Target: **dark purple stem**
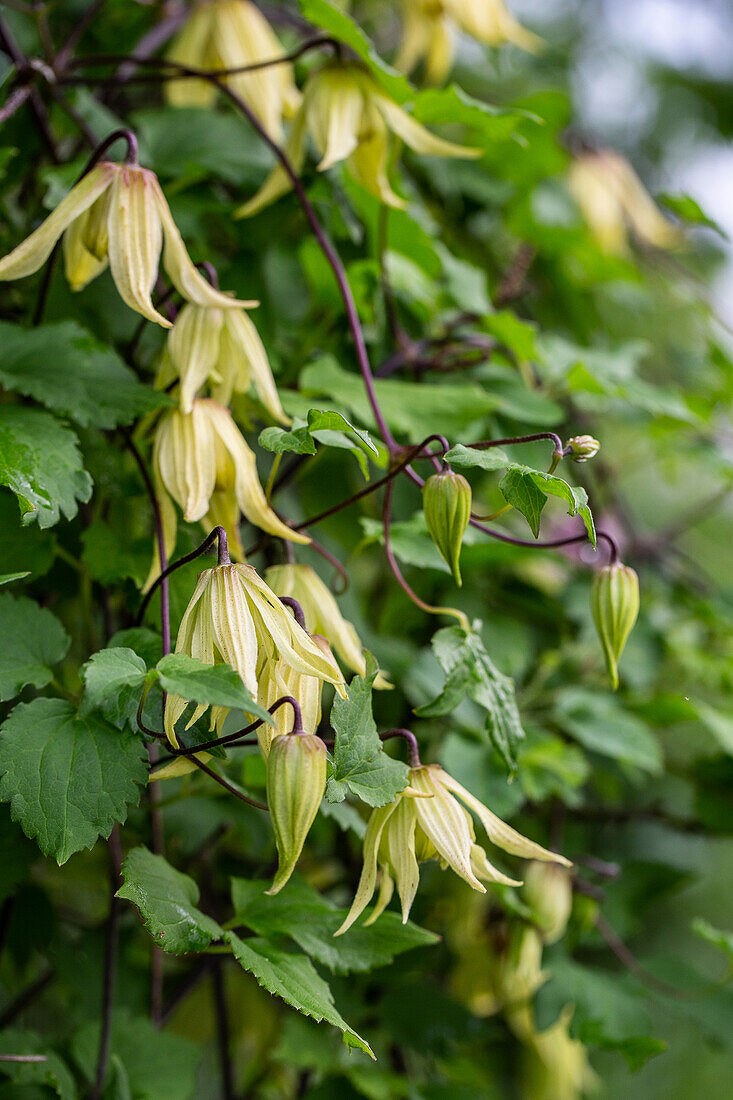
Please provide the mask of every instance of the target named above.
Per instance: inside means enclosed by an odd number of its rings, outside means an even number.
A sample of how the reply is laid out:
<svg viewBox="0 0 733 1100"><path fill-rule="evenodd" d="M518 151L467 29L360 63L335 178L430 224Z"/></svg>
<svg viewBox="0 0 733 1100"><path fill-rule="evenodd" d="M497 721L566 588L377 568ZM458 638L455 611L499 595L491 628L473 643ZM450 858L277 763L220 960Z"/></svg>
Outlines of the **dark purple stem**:
<svg viewBox="0 0 733 1100"><path fill-rule="evenodd" d="M396 728L387 731L379 735L381 740L384 741L395 738L400 738L407 742L409 763L412 768L420 767L421 763L417 739L411 730L404 728Z"/></svg>
<svg viewBox="0 0 733 1100"><path fill-rule="evenodd" d="M299 602L295 599L291 597L279 597L281 603L291 609L294 617L299 626L305 631L307 630L305 616L302 608Z"/></svg>

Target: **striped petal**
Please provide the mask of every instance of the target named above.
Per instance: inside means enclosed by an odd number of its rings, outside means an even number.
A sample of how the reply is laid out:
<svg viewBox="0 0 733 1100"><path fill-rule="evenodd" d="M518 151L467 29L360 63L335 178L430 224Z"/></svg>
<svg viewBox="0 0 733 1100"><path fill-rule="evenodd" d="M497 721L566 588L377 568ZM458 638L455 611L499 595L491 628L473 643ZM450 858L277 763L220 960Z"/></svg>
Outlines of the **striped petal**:
<svg viewBox="0 0 733 1100"><path fill-rule="evenodd" d="M254 622L236 565L225 565L213 569L211 597L211 623L214 643L223 660L238 672L245 686L256 699L258 687L256 673L258 653L258 644Z"/></svg>
<svg viewBox="0 0 733 1100"><path fill-rule="evenodd" d="M233 359L237 366L238 379L233 388L245 393L251 381L260 401L274 419L287 427L292 422L283 410L264 346L255 326L247 314L242 311L229 310L224 316L224 333Z"/></svg>
<svg viewBox="0 0 733 1100"><path fill-rule="evenodd" d="M397 800L382 808L374 809L369 818L364 840L364 855L362 871L353 902L345 920L334 935L339 936L345 933L357 919L369 903L376 888L378 851L384 828L397 807Z"/></svg>
<svg viewBox="0 0 733 1100"><path fill-rule="evenodd" d="M471 866L471 847L473 842L469 816L454 798L443 789L440 783L434 781L434 766L411 769L410 783L415 789L433 795L433 799L416 799L413 803L416 809L418 824L435 849L439 857L478 892L485 893L485 888L476 877Z"/></svg>
<svg viewBox="0 0 733 1100"><path fill-rule="evenodd" d="M383 116L389 128L415 152L425 155L466 158L477 158L482 156L482 150L457 144L437 137L413 118L390 98L375 91L373 99Z"/></svg>
<svg viewBox="0 0 733 1100"><path fill-rule="evenodd" d="M419 884L419 868L415 850L415 835L417 820L416 804L420 800L398 798L398 805L396 811L390 818L385 837L389 862L397 887L401 903L403 924L407 922L412 904Z"/></svg>
<svg viewBox="0 0 733 1100"><path fill-rule="evenodd" d="M80 180L36 230L0 261L0 280L10 280L25 277L37 271L48 258L63 232L97 200L112 183L120 169L119 165L104 161L95 167Z"/></svg>
<svg viewBox="0 0 733 1100"><path fill-rule="evenodd" d="M148 319L170 329L172 323L154 308L151 297L157 276L162 240L162 228L157 206L155 189L157 182L153 173L135 166L122 165L115 179L111 193L108 225L110 269L119 294L128 306Z"/></svg>
<svg viewBox="0 0 733 1100"><path fill-rule="evenodd" d="M199 390L214 372L219 355L220 341L223 324L223 311L187 303L181 310L169 335L167 348L170 359L180 380L180 407L185 414L192 411L194 399Z"/></svg>

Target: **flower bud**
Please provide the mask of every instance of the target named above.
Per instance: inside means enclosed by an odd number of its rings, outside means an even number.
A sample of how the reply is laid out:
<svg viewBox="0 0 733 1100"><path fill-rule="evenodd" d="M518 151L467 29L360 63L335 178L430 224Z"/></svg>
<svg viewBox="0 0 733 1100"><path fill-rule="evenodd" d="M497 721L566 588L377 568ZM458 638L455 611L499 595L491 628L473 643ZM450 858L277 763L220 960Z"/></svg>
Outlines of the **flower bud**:
<svg viewBox="0 0 733 1100"><path fill-rule="evenodd" d="M603 650L609 675L614 689L618 687L619 682L617 665L629 635L637 619L639 608L639 589L638 576L633 569L618 562L599 568L594 576L591 589L591 610Z"/></svg>
<svg viewBox="0 0 733 1100"><path fill-rule="evenodd" d="M462 540L470 518L472 499L471 487L463 476L449 470L428 477L423 489L423 508L428 530L438 550L450 568L457 585L462 585L459 562Z"/></svg>
<svg viewBox="0 0 733 1100"><path fill-rule="evenodd" d="M590 435L580 435L567 440L565 447L571 449L571 456L575 462L584 462L594 457L600 449L600 442Z"/></svg>
<svg viewBox="0 0 733 1100"><path fill-rule="evenodd" d="M525 873L522 894L532 913L532 919L538 928L545 943L550 944L560 939L565 933L572 906L572 886L569 872L559 865L534 861L529 864Z"/></svg>
<svg viewBox="0 0 733 1100"><path fill-rule="evenodd" d="M308 832L316 816L325 792L327 755L325 744L314 734L292 734L273 738L268 755L266 781L267 796L278 853L278 868L268 894L277 894L289 879L302 850Z"/></svg>

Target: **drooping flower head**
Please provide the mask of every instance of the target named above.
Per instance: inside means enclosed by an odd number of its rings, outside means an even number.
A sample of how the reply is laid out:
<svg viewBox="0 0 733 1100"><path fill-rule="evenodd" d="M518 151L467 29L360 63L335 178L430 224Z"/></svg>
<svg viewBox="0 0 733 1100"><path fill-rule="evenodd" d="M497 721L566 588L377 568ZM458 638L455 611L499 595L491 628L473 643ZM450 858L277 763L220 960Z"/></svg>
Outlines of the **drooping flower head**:
<svg viewBox="0 0 733 1100"><path fill-rule="evenodd" d="M174 40L167 56L172 61L197 69L209 71L237 68L277 59L284 55L284 50L268 22L255 5L247 0L205 0L194 4L190 17ZM292 64L279 63L247 73L232 74L221 78L231 90L245 100L273 139L279 143L282 139L282 119L291 117L300 105L300 95L295 85ZM180 79L166 83L166 98L174 107L210 107L217 94L214 84L200 79Z"/></svg>
<svg viewBox="0 0 733 1100"><path fill-rule="evenodd" d="M302 543L309 542L308 537L294 531L281 521L268 504L257 474L255 457L227 409L212 399L195 399L189 413L176 408L164 412L157 426L153 451L153 473L164 522L166 545L169 552L174 548L177 522L171 498L179 505L187 522L202 521L207 532L219 524L225 527L232 551L241 556L238 522L240 511L253 525L279 537Z"/></svg>
<svg viewBox="0 0 733 1100"><path fill-rule="evenodd" d="M297 672L332 683L343 691L343 681L333 662L311 638L251 566L243 564L224 564L202 572L179 628L175 652L185 654L207 664L227 663L239 673L243 683L255 699L258 694L258 670L263 664L281 661ZM166 700L165 717L165 732L172 744L178 745L175 726L189 702L177 695L169 695ZM213 706L211 714L211 727L220 730L229 709ZM198 720L209 707L198 704L187 726Z"/></svg>
<svg viewBox="0 0 733 1100"><path fill-rule="evenodd" d="M573 1013L573 1005L566 1005L552 1026L541 1032L535 1030L523 1038L521 1079L522 1095L527 1100L577 1100L598 1090L600 1082L590 1064L585 1045L570 1035L570 1024Z"/></svg>
<svg viewBox="0 0 733 1100"><path fill-rule="evenodd" d="M675 226L664 217L643 185L629 162L613 150L603 149L585 152L573 162L568 177L568 186L588 227L602 249L609 254L622 255L628 251L629 228L641 242L661 249L670 249L680 244L680 235Z"/></svg>
<svg viewBox="0 0 733 1100"><path fill-rule="evenodd" d="M392 803L372 811L364 839L364 865L353 903L348 915L337 934L343 934L359 916L374 895L379 871L381 878L378 901L367 923L375 921L389 902L396 883L402 907L403 922L407 921L419 882L419 864L433 858L438 859L445 870L449 866L475 890L485 892L484 882L521 885L492 866L483 848L476 843L474 824L468 808L476 814L492 843L513 855L540 860L554 861L569 867L569 862L562 856L546 850L507 825L437 764L416 766L410 770L407 789Z"/></svg>
<svg viewBox="0 0 733 1100"><path fill-rule="evenodd" d="M451 69L455 54L455 39L459 30L492 47L510 43L530 52L536 52L542 41L521 25L508 9L504 0L403 0L404 24L402 44L394 65L403 72L411 72L421 61L425 61L425 77L431 83L442 83Z"/></svg>
<svg viewBox="0 0 733 1100"><path fill-rule="evenodd" d="M292 563L269 567L264 574L267 582L280 597L290 597L296 599L303 609L307 628L310 632L324 636L333 648L337 657L351 670L362 676L366 675L366 664L362 645L354 625L343 617L335 598L327 586L310 566ZM373 685L378 688L392 687L380 673Z"/></svg>
<svg viewBox="0 0 733 1100"><path fill-rule="evenodd" d="M174 286L185 299L200 306L224 309L256 306L256 301L238 301L215 289L200 273L190 259L157 178L153 172L135 165L102 162L85 175L36 230L0 261L0 281L21 278L35 273L49 257L57 241L62 238L65 272L72 290L81 290L109 265L117 289L124 302L141 315L165 327L171 327L171 322L155 309L150 297L158 275L161 247L163 266Z"/></svg>
<svg viewBox="0 0 733 1100"><path fill-rule="evenodd" d="M315 733L301 732L278 737L273 740L267 760L266 781L267 797L278 853L278 867L271 887L266 893L272 895L277 894L290 878L300 855L306 838L320 807L325 791L327 776L327 754L324 742Z"/></svg>
<svg viewBox="0 0 733 1100"><path fill-rule="evenodd" d="M406 203L391 190L387 174L390 131L416 152L428 155L458 157L478 157L482 151L440 139L416 121L381 89L372 76L356 62L334 61L312 73L305 87L302 105L293 123L285 148L296 171L301 172L305 158L307 133L311 136L321 158L318 169L323 172L341 161L346 161L349 173L380 201L401 209ZM239 209L238 216L250 216L289 191L292 185L282 166L278 165L255 196Z"/></svg>
<svg viewBox="0 0 733 1100"><path fill-rule="evenodd" d="M212 398L227 407L234 393L245 393L253 387L262 404L274 419L285 425L291 423L282 408L265 349L254 324L244 310L205 307L189 303L181 309L169 334L158 374L157 383L163 389L176 378L180 380L179 403L183 413L191 413L198 390L208 383Z"/></svg>

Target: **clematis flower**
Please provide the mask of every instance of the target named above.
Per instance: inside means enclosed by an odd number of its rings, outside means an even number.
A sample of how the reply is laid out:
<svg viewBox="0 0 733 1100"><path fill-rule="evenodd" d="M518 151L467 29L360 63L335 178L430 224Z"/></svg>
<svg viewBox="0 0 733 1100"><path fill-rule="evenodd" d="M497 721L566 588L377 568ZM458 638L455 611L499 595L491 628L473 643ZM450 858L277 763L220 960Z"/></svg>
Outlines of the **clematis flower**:
<svg viewBox="0 0 733 1100"><path fill-rule="evenodd" d="M285 53L270 25L255 5L247 0L205 0L194 4L189 18L173 42L166 56L172 61L197 69L210 71L236 68L281 58ZM291 118L300 104L300 95L295 85L292 64L281 63L251 72L226 76L221 79L250 106L273 140L280 142L282 138L282 118ZM210 107L218 94L214 85L204 80L182 79L166 83L166 97L169 103L178 107Z"/></svg>
<svg viewBox="0 0 733 1100"><path fill-rule="evenodd" d="M205 307L189 303L181 309L168 337L157 379L158 387L165 388L176 378L180 380L179 403L184 414L192 411L196 394L208 382L214 399L224 406L229 405L233 393L245 393L252 387L263 405L274 419L285 425L291 424L283 411L264 347L253 322L243 310Z"/></svg>
<svg viewBox="0 0 733 1100"><path fill-rule="evenodd" d="M283 661L296 672L330 682L341 688L342 681L333 664L251 566L244 564L224 564L202 572L181 622L177 637L175 652L185 654L207 664L227 663L238 672L244 685L255 699L258 692L257 669L265 662ZM179 745L174 727L189 703L178 695L169 695L166 700L164 722L166 735L173 745ZM211 709L211 727L220 731L229 708L216 706ZM209 708L201 703L196 707L186 729L197 721Z"/></svg>
<svg viewBox="0 0 733 1100"><path fill-rule="evenodd" d="M577 1100L600 1089L600 1080L591 1067L584 1044L570 1036L570 1023L573 1013L573 1005L566 1005L553 1025L542 1032L534 1030L524 1038L522 1052L522 1095L528 1100Z"/></svg>
<svg viewBox="0 0 733 1100"><path fill-rule="evenodd" d="M266 778L267 799L278 852L278 867L271 886L265 894L276 895L289 880L302 851L304 843L322 802L327 782L327 754L324 742L314 733L291 733L275 739L267 759Z"/></svg>
<svg viewBox="0 0 733 1100"><path fill-rule="evenodd" d="M640 241L660 249L671 249L680 243L680 236L675 226L664 217L626 159L612 150L604 149L584 153L575 160L568 175L568 187L579 208L584 220L603 251L621 256L628 251L629 228Z"/></svg>
<svg viewBox="0 0 733 1100"><path fill-rule="evenodd" d="M280 657L277 661L264 660L258 674L258 703L268 709L279 699L286 695L294 698L300 707L303 728L311 733L318 729L321 718L321 702L323 679L294 668ZM292 717L289 706L282 705L274 714L275 725L262 724L256 730L262 755L267 761L273 738L289 734L292 728ZM310 638L330 664L337 692L345 698L346 693L343 677L334 659L326 639L314 633Z"/></svg>
<svg viewBox="0 0 733 1100"><path fill-rule="evenodd" d="M158 273L161 250L163 266L175 287L185 299L200 306L224 309L256 306L256 302L238 301L212 287L191 261L156 176L153 172L135 165L102 162L85 175L36 230L0 261L0 281L22 278L37 271L49 257L58 240L63 237L64 270L72 290L81 290L109 265L117 289L124 302L141 315L166 327L172 323L155 309L150 298Z"/></svg>
<svg viewBox="0 0 733 1100"><path fill-rule="evenodd" d="M424 60L426 80L431 83L443 83L454 62L456 34L461 31L492 47L510 43L530 52L537 52L542 40L523 27L509 11L504 0L403 0L404 24L401 47L394 65L401 71L408 73Z"/></svg>
<svg viewBox="0 0 733 1100"><path fill-rule="evenodd" d="M401 209L407 204L391 190L387 175L390 130L416 152L428 155L458 157L479 157L482 151L440 139L416 121L384 92L370 74L356 62L335 61L312 73L305 87L302 105L293 123L285 148L293 167L300 173L305 159L306 135L310 134L321 157L317 170L325 171L344 159L352 176L373 195L388 205ZM251 216L289 191L292 183L282 167L278 164L254 197L237 210L237 217Z"/></svg>
<svg viewBox="0 0 733 1100"><path fill-rule="evenodd" d="M381 879L377 903L366 924L373 923L389 903L396 883L402 907L403 922L407 921L419 882L419 864L433 858L439 859L444 870L449 866L475 890L485 893L482 882L521 885L492 866L483 849L476 843L474 825L468 808L476 814L493 844L514 855L571 866L563 856L546 850L507 825L437 764L416 766L410 770L407 788L389 805L373 810L368 823L364 843L364 865L354 900L348 915L336 934L343 934L361 914L373 896L379 871Z"/></svg>
<svg viewBox="0 0 733 1100"><path fill-rule="evenodd" d="M333 648L336 654L347 667L361 676L366 675L366 664L362 645L354 625L343 617L334 596L322 580L310 566L290 563L269 567L265 574L267 582L279 596L295 598L303 609L307 627L310 632L324 636ZM387 679L380 672L374 684L378 688L392 688Z"/></svg>
<svg viewBox="0 0 733 1100"><path fill-rule="evenodd" d="M170 553L175 545L177 521L171 498L179 505L187 522L202 521L206 532L220 524L225 528L233 551L241 557L241 545L238 529L240 511L253 525L279 537L306 544L308 537L294 531L281 521L269 506L258 478L255 458L228 410L212 399L195 399L189 414L177 408L165 412L158 423L153 448L153 477L162 513L166 548Z"/></svg>

